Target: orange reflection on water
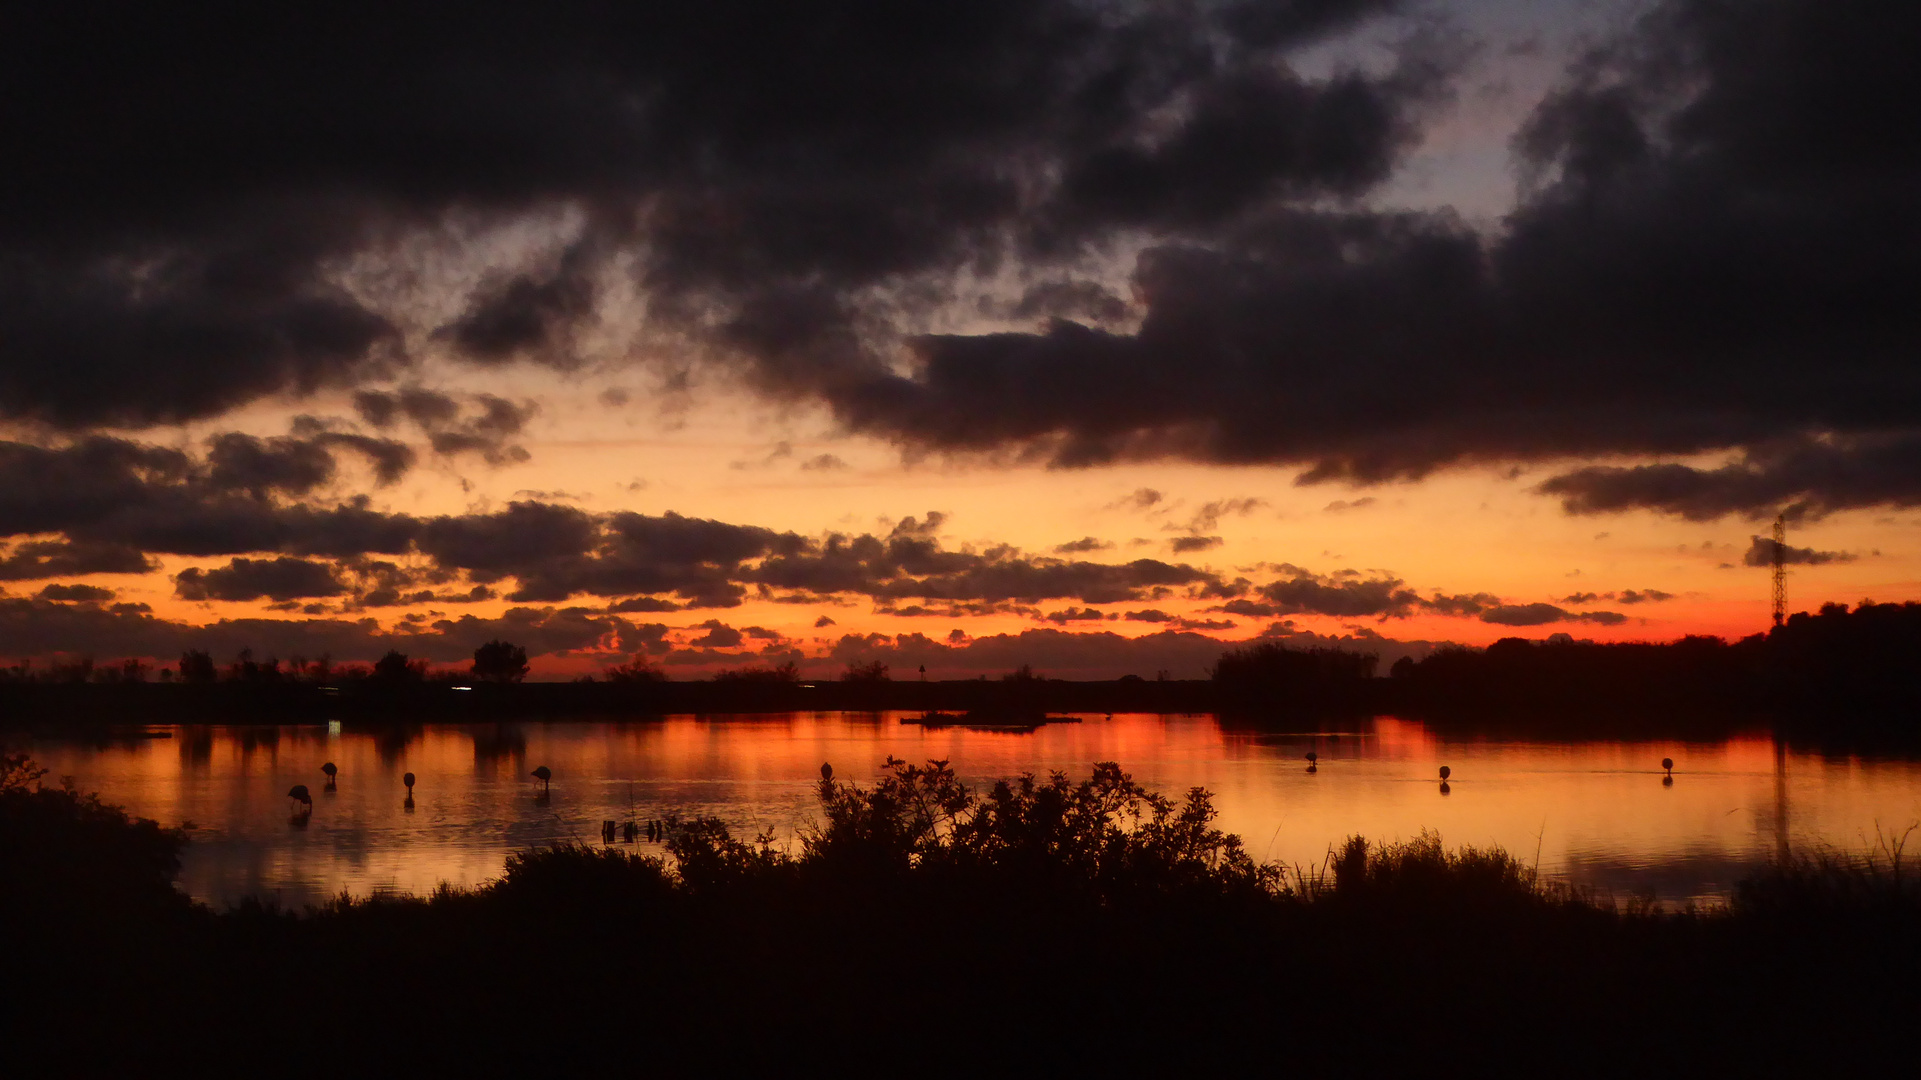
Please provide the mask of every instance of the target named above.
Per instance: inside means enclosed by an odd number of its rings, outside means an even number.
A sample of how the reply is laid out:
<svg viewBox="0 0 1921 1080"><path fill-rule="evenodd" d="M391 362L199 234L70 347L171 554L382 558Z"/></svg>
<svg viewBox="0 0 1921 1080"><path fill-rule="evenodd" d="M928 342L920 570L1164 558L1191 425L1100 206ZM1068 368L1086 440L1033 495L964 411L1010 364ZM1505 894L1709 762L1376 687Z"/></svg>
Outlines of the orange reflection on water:
<svg viewBox="0 0 1921 1080"><path fill-rule="evenodd" d="M1385 717L1338 731L1262 735L1225 729L1212 716L1092 715L1023 735L904 725L899 714L806 713L728 718L682 716L642 722L439 725L370 732L326 726L165 728L173 737L92 745L43 741L30 749L54 773L165 824L195 823L181 884L197 897L224 902L254 893L300 905L340 892L425 891L442 881L472 885L497 876L506 853L538 844L598 838L600 821L713 813L745 834L767 831L790 840L811 819L820 763L833 763L838 779L866 781L889 755L915 761L947 758L970 783L1056 770L1081 778L1095 761L1117 760L1146 787L1176 796L1198 786L1214 793L1222 827L1243 836L1254 857L1313 867L1348 834L1390 841L1435 828L1449 844L1499 844L1554 872L1622 894L1650 890L1672 901L1721 895L1787 838L1794 844L1863 848L1879 826L1897 831L1921 819L1921 766L1912 760L1784 755L1765 736L1695 744L1657 741L1559 743L1445 739L1417 723ZM287 791L306 784L316 800L311 816L296 822ZM549 799L529 773L543 764L554 774ZM338 767L338 789L326 791L320 765ZM1676 760L1675 783L1662 785L1661 758ZM417 774L412 809L401 777ZM1443 794L1436 770L1445 763L1453 773Z"/></svg>

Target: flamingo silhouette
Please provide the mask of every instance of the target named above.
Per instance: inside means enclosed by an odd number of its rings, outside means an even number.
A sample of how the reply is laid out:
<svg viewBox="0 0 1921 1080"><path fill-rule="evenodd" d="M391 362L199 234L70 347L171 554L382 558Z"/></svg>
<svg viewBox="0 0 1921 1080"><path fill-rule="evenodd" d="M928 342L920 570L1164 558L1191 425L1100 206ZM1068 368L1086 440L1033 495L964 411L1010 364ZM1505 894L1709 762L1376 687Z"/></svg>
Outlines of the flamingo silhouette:
<svg viewBox="0 0 1921 1080"><path fill-rule="evenodd" d="M334 763L330 761L325 763L321 767L321 771L326 775L327 779L326 787L330 790L335 788L338 769Z"/></svg>
<svg viewBox="0 0 1921 1080"><path fill-rule="evenodd" d="M1661 764L1666 774L1671 777L1672 770L1674 765L1672 758L1663 758Z"/></svg>
<svg viewBox="0 0 1921 1080"><path fill-rule="evenodd" d="M311 795L306 785L302 784L295 784L288 793L288 797L303 806L304 810L295 812L311 812L313 804Z"/></svg>
<svg viewBox="0 0 1921 1080"><path fill-rule="evenodd" d="M540 779L543 783L543 794L550 792L550 785L552 774L551 770L547 766L543 765L533 770L531 774L534 778Z"/></svg>

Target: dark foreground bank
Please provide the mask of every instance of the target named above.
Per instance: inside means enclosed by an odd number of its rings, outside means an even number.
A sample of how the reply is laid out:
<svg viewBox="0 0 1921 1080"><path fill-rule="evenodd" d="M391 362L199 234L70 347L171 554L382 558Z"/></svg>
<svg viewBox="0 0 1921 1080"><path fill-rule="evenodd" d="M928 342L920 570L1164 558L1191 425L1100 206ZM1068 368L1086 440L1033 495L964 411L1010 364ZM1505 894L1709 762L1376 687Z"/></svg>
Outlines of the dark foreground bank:
<svg viewBox="0 0 1921 1080"><path fill-rule="evenodd" d="M119 1068L218 1075L437 1075L714 1074L746 1067L859 1075L1171 1073L1228 1067L1264 1073L1662 1074L1739 1068L1766 1073L1907 1060L1921 968L1921 904L1894 842L1873 857L1779 866L1712 913L1617 909L1539 882L1524 864L1500 851L1444 850L1434 837L1387 848L1351 839L1320 868L1261 867L1214 825L1204 791L1171 801L1141 790L1111 764L1083 782L1023 780L970 792L942 765L894 767L873 789L822 779L822 825L794 853L734 837L716 820L670 822L671 863L612 848L570 847L515 856L497 884L420 898L348 901L299 915L251 905L220 914L190 903L171 886L183 837L69 791L40 789L29 762L9 758L0 789L0 918L7 937L9 1057L82 1076Z"/></svg>

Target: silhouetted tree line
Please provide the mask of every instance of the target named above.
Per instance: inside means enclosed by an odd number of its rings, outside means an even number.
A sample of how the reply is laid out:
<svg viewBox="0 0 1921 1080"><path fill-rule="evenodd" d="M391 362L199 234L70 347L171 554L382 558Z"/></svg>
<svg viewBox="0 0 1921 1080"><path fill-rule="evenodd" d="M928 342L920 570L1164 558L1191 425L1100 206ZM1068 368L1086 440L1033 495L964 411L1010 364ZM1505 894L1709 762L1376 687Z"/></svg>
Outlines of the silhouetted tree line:
<svg viewBox="0 0 1921 1080"><path fill-rule="evenodd" d="M1436 1059L1468 1058L1475 1074L1523 1071L1578 1051L1675 1072L1695 1063L1774 1074L1804 1063L1830 1070L1904 1059L1921 953L1921 892L1887 858L1802 860L1756 878L1724 910L1665 914L1645 900L1618 908L1539 880L1527 863L1498 850L1446 850L1432 834L1391 846L1350 839L1314 868L1265 866L1218 827L1206 791L1163 798L1106 763L1085 779L1019 777L978 790L960 783L946 763L889 763L873 785L819 782L820 821L791 848L736 835L717 818L669 819L664 848L576 844L515 854L497 883L414 898L343 899L300 915L257 902L219 913L189 902L171 887L186 836L38 781L30 761L0 759L0 926L8 929L10 1064L29 1071L42 1050L69 1076L174 1058L209 1073L326 1071L354 1061L405 1074L613 1071L644 1057L650 1071L709 1073L854 1054L918 1074L974 1073L1003 1062L1062 1072L1270 1068L1277 1057L1312 1075L1429 1068ZM1597 1023L1632 1040L1594 1043Z"/></svg>
<svg viewBox="0 0 1921 1080"><path fill-rule="evenodd" d="M530 670L525 647L497 639L478 647L468 668L434 671L426 660L412 658L399 650L389 650L371 665L335 664L329 655L311 660L298 654L283 661L276 657L257 658L252 648L243 648L223 667L205 650L184 651L176 667L158 669L134 657L110 665L99 665L89 656L36 669L30 661L0 669L0 682L69 684L74 683L143 683L152 678L159 682L207 685L223 682L250 684L329 684L371 681L394 683L470 680L512 684L523 680Z"/></svg>
<svg viewBox="0 0 1921 1080"><path fill-rule="evenodd" d="M1276 642L1260 642L1225 652L1213 669L1212 680L1223 710L1365 709L1372 702L1371 685L1379 655L1321 647L1297 650Z"/></svg>
<svg viewBox="0 0 1921 1080"><path fill-rule="evenodd" d="M1641 709L1652 723L1672 723L1677 713L1752 715L1792 727L1835 727L1921 735L1921 603L1863 603L1852 610L1841 604L1826 604L1816 613L1797 613L1772 630L1730 643L1718 637L1688 636L1673 642L1602 644L1561 638L1540 642L1506 638L1483 650L1442 649L1419 661L1404 660L1395 664L1382 706L1445 719L1530 711L1573 713Z"/></svg>
<svg viewBox="0 0 1921 1080"><path fill-rule="evenodd" d="M794 663L722 670L701 681L672 680L644 655L569 684L528 684L525 648L499 639L479 647L468 667L436 670L395 650L370 666L336 665L328 658L257 659L246 649L223 667L205 652L188 652L162 679L201 689L183 698L145 689L149 672L139 661L98 668L85 661L39 669L12 667L0 681L0 715L64 720L93 712L104 718L138 706L159 719L169 708L230 719L295 720L314 714L456 718L534 714L920 710L1038 718L1050 712L1219 712L1239 726L1298 722L1301 715L1400 713L1455 727L1524 728L1535 735L1713 731L1758 724L1812 734L1921 736L1921 681L1913 658L1921 654L1921 604L1863 604L1852 609L1836 604L1792 616L1781 627L1734 642L1697 635L1661 644L1504 639L1485 649L1443 648L1418 661L1403 658L1381 679L1372 653L1261 642L1225 651L1207 681L1139 678L1085 683L1050 679L1025 665L997 679L895 680L884 662L850 663L837 679L807 680Z"/></svg>

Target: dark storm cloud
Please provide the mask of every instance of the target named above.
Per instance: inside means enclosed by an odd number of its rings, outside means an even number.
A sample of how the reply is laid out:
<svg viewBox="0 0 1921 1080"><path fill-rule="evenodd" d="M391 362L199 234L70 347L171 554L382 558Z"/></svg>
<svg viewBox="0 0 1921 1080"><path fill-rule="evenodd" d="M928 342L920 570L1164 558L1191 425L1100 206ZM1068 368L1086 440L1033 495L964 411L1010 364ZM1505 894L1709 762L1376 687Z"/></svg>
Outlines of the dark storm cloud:
<svg viewBox="0 0 1921 1080"><path fill-rule="evenodd" d="M1675 598L1674 594L1655 589L1646 589L1642 590L1625 590L1617 594L1612 595L1612 599L1624 605L1630 605L1644 603L1664 602Z"/></svg>
<svg viewBox="0 0 1921 1080"><path fill-rule="evenodd" d="M453 20L427 6L383 9L377 35L355 10L314 2L186 12L108 0L32 8L11 19L0 46L1 138L20 167L0 178L0 412L68 425L162 423L209 415L263 395L348 383L407 365L401 330L376 298L341 285L338 268L450 219L497 224L565 204L584 220L584 237L544 266L492 266L435 339L477 361L574 362L574 335L593 319L598 279L624 250L663 320L680 315L741 323L767 386L804 385L847 363L765 335L770 305L811 283L827 298L995 258L1011 249L1067 260L1122 229L1213 231L1266 201L1357 194L1382 179L1415 135L1411 111L1432 94L1438 72L1419 56L1378 77L1345 70L1318 80L1300 76L1285 56L1390 8L1388 0L1230 0L1202 5L1089 5L1072 0L999 0L933 9L853 0L578 6L479 4Z"/></svg>
<svg viewBox="0 0 1921 1080"><path fill-rule="evenodd" d="M323 447L350 449L364 456L374 470L376 483L383 486L395 483L414 465L416 458L414 450L406 444L392 440L356 434L333 432L322 432L313 436L314 441Z"/></svg>
<svg viewBox="0 0 1921 1080"><path fill-rule="evenodd" d="M1273 606L1239 611L1223 606L1231 613L1275 615L1306 614L1352 617L1373 616L1383 618L1405 616L1421 604L1421 598L1400 579L1392 577L1363 578L1357 575L1315 575L1295 567L1283 566L1282 570L1292 575L1260 587L1258 594Z"/></svg>
<svg viewBox="0 0 1921 1080"><path fill-rule="evenodd" d="M1674 599L1675 594L1656 589L1630 590L1602 594L1594 592L1577 592L1559 599L1559 604L1582 605L1593 603L1599 600L1610 600L1625 605L1662 602Z"/></svg>
<svg viewBox="0 0 1921 1080"><path fill-rule="evenodd" d="M1169 542L1170 550L1177 554L1189 553L1209 550L1219 546L1224 542L1221 536L1184 536L1174 538Z"/></svg>
<svg viewBox="0 0 1921 1080"><path fill-rule="evenodd" d="M477 408L475 414L463 417L462 403L452 395L420 387L410 387L395 391L362 390L354 395L354 407L363 420L377 428L388 429L404 418L424 432L434 452L447 457L471 451L493 466L528 460L529 453L508 441L521 432L537 408L532 402L515 403L491 394L467 395Z"/></svg>
<svg viewBox="0 0 1921 1080"><path fill-rule="evenodd" d="M151 569L150 555L235 556L226 567L186 569L176 579L177 593L187 599L287 603L346 596L325 610L343 611L428 603L468 603L496 596L495 583L515 603L556 603L580 596L615 599L610 613L734 607L748 599L814 604L868 599L877 613L907 616L1013 614L1066 621L1103 616L1092 605L1222 600L1229 614L1399 617L1418 610L1457 616L1476 616L1500 603L1487 595L1422 597L1392 575L1345 570L1323 576L1283 564L1265 585L1155 558L1113 564L1026 553L1007 545L954 550L939 539L946 518L937 512L893 522L885 534L811 536L674 514L593 513L571 506L523 499L498 510L426 518L374 510L364 496L329 506L305 501L326 468L308 442L222 437L204 462L180 451L97 436L60 449L0 443L0 527L15 539L0 560L0 578L26 580ZM1203 506L1199 518L1251 511L1258 502L1239 500ZM1044 617L1035 605L1051 601L1081 604ZM1192 545L1212 546L1212 537L1178 537ZM1176 624L1218 630L1217 620Z"/></svg>
<svg viewBox="0 0 1921 1080"><path fill-rule="evenodd" d="M608 607L609 613L619 614L624 613L657 613L680 610L680 605L670 601L666 601L651 597L635 597L615 602Z"/></svg>
<svg viewBox="0 0 1921 1080"><path fill-rule="evenodd" d="M269 560L234 558L227 566L208 570L189 568L175 577L176 595L188 600L249 601L264 598L279 601L337 596L348 591L331 565L297 558L281 557Z"/></svg>
<svg viewBox="0 0 1921 1080"><path fill-rule="evenodd" d="M304 495L331 479L335 468L333 457L323 446L301 440L286 438L264 440L242 434L231 433L217 436L211 442L207 456L210 483L218 490L243 491L258 498L276 490L294 496Z"/></svg>
<svg viewBox="0 0 1921 1080"><path fill-rule="evenodd" d="M924 520L905 518L887 536L831 534L817 541L788 536L742 579L777 589L862 594L884 603L913 599L982 604L1073 599L1090 605L1139 599L1155 591L1216 583L1216 575L1185 565L1142 559L1119 565L1028 555L1002 545L979 552L946 550L933 535L941 516L929 513Z"/></svg>
<svg viewBox="0 0 1921 1080"><path fill-rule="evenodd" d="M1473 619L1503 625L1525 626L1567 621L1614 625L1626 620L1614 612L1571 612L1549 603L1510 604L1490 593L1448 594L1436 591L1424 597L1395 576L1375 572L1367 574L1349 570L1323 575L1284 563L1275 568L1280 577L1252 589L1258 599L1236 598L1205 610L1266 619L1289 615L1312 615L1352 618L1372 617L1383 620L1424 614ZM1666 598L1650 589L1643 599Z"/></svg>
<svg viewBox="0 0 1921 1080"><path fill-rule="evenodd" d="M33 540L16 543L0 557L0 580L35 580L61 576L81 576L93 574L139 574L155 569L155 564L137 548L109 542L56 540Z"/></svg>
<svg viewBox="0 0 1921 1080"><path fill-rule="evenodd" d="M370 620L245 618L219 620L201 627L156 617L142 604L59 603L45 599L0 597L0 656L40 656L62 653L108 657L139 656L170 662L187 649L201 649L221 659L251 648L257 656L330 656L337 662L370 662L391 649L438 664L465 664L479 645L501 638L525 646L532 656L598 651L617 640L629 653L645 644L648 629L579 608L512 608L496 618L437 619L384 631Z"/></svg>
<svg viewBox="0 0 1921 1080"><path fill-rule="evenodd" d="M1198 508L1188 522L1182 527L1194 534L1206 533L1216 529L1223 518L1230 516L1244 517L1269 505L1266 500L1248 497L1209 501Z"/></svg>
<svg viewBox="0 0 1921 1080"><path fill-rule="evenodd" d="M179 450L95 435L58 448L0 441L0 537L64 532L75 543L197 556L286 549L307 554L346 554L403 549L407 539L393 536L398 519L365 511L352 501L326 511L279 500L307 495L332 478L335 465L329 446L342 445L365 452L362 444L324 433L303 438L262 439L234 434L216 436L203 461ZM375 465L398 445L373 439Z"/></svg>
<svg viewBox="0 0 1921 1080"><path fill-rule="evenodd" d="M714 619L710 619L695 628L706 631L688 641L689 646L695 648L719 648L723 649L739 647L743 641L743 632Z"/></svg>
<svg viewBox="0 0 1921 1080"><path fill-rule="evenodd" d="M1857 559L1855 555L1845 552L1822 551L1789 545L1778 545L1771 537L1753 536L1749 547L1743 556L1743 564L1752 567L1772 566L1778 549L1784 563L1798 565L1820 565L1839 562L1851 562Z"/></svg>
<svg viewBox="0 0 1921 1080"><path fill-rule="evenodd" d="M1728 470L1579 470L1546 485L1578 513L1644 506L1695 517L1764 512L1793 501L1814 510L1917 500L1921 383L1910 358L1921 345L1921 202L1921 133L1890 120L1893 103L1921 98L1921 9L1789 0L1668 0L1582 63L1535 113L1514 144L1529 183L1499 233L1483 237L1449 215L1270 208L1206 244L1167 234L1142 254L1132 281L1146 313L1135 333L1060 322L1035 333L926 336L915 341L916 370L822 384L821 391L847 425L920 449L968 451L1024 446L1062 465L1173 455L1211 461L1305 463L1304 481L1409 479L1455 463L1610 454L1677 454L1745 447L1747 460Z"/></svg>
<svg viewBox="0 0 1921 1080"><path fill-rule="evenodd" d="M1633 466L1588 466L1552 478L1539 486L1543 493L1559 496L1569 513L1590 514L1645 507L1693 520L1709 520L1732 514L1761 518L1781 511L1793 519L1818 517L1834 511L1879 505L1921 506L1921 434L1914 435L1807 438L1771 441L1745 451L1738 460L1709 469L1673 463Z"/></svg>
<svg viewBox="0 0 1921 1080"><path fill-rule="evenodd" d="M1611 611L1572 612L1552 604L1540 602L1520 605L1499 605L1482 610L1478 616L1481 621L1497 625L1519 627L1537 626L1563 622L1580 622L1601 625L1617 625L1626 621L1626 616Z"/></svg>
<svg viewBox="0 0 1921 1080"><path fill-rule="evenodd" d="M596 544L598 528L593 516L577 508L534 502L514 502L501 512L432 519L424 524L417 541L421 550L442 565L468 570L484 580L525 572L528 568L584 557Z"/></svg>
<svg viewBox="0 0 1921 1080"><path fill-rule="evenodd" d="M466 356L486 364L529 358L556 367L572 367L576 361L571 344L576 327L590 318L594 310L595 288L589 272L594 264L585 251L574 251L556 272L541 279L527 274L494 277L479 288L460 317L436 334L452 341Z"/></svg>
<svg viewBox="0 0 1921 1080"><path fill-rule="evenodd" d="M909 451L1022 451L1066 466L1142 456L1302 465L1306 481L1376 482L1478 461L1737 451L1734 466L1573 469L1543 486L1577 513L1642 508L1696 517L1918 503L1921 385L1909 360L1920 343L1921 137L1892 104L1921 97L1921 8L1802 0L1664 0L1573 67L1514 139L1522 200L1497 230L1482 234L1450 214L1367 210L1445 87L1451 44L1410 34L1391 61L1310 78L1288 58L1391 9L1377 0L1088 5L1070 0L1009 0L921 9L875 2L470 7L457 25L426 9L383 12L380 35L338 6L295 3L216 15L110 3L33 6L0 42L1 138L23 167L0 176L0 414L78 428L199 418L261 396L407 375L406 337L483 362L575 363L610 274L631 275L654 326L735 364L765 394L825 402L847 430L890 438ZM408 238L528 222L563 209L572 224L545 229L557 250L507 266L460 254L469 288L443 327L404 332L383 289ZM1011 333L899 336L962 290L1010 269L998 313L1063 321ZM458 421L424 400L364 405L363 415L427 423L435 451L517 460L510 420ZM318 473L272 447L234 466L234 493L286 492ZM1139 247L1129 289L1085 278L1087 264ZM340 276L357 264L375 268L351 290Z"/></svg>
<svg viewBox="0 0 1921 1080"><path fill-rule="evenodd" d="M42 599L58 601L93 602L103 603L113 600L116 594L113 590L84 584L50 584L41 589L36 595Z"/></svg>

